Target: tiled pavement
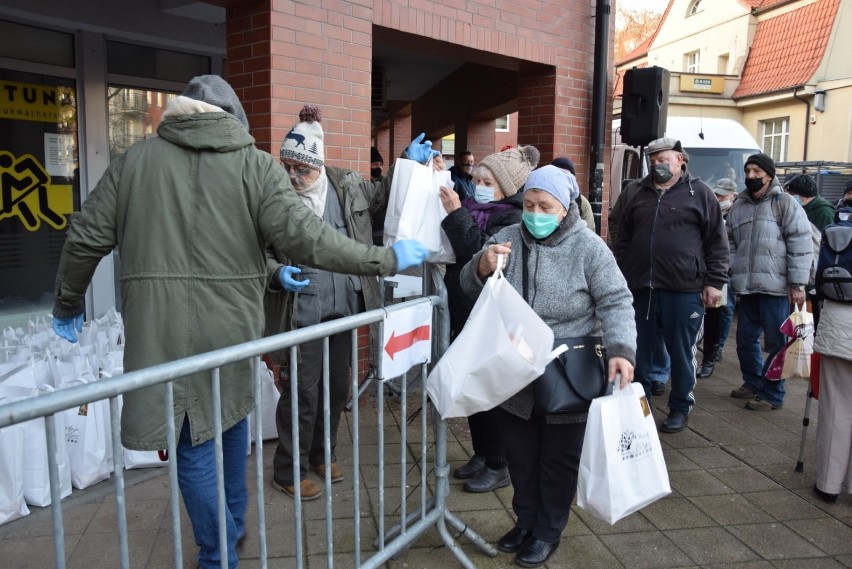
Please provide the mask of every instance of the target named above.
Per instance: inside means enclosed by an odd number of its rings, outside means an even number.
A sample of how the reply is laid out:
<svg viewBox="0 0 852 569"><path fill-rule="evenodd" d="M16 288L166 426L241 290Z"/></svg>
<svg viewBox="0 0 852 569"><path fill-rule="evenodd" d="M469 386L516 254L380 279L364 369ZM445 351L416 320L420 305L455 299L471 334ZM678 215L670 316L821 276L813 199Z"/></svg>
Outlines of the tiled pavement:
<svg viewBox="0 0 852 569"><path fill-rule="evenodd" d="M812 405L803 473L794 472L799 450L807 385L802 381L787 382L788 394L782 411L750 412L728 394L739 382L734 347L729 346L713 377L699 382L687 432L661 435L674 493L611 526L574 507L560 547L547 566L554 568L617 568L646 569L675 567L764 568L821 568L852 567L852 497L844 494L837 505L827 505L812 495L815 427L818 405ZM88 569L117 567L118 551L112 483L106 481L63 500L67 567ZM127 497L131 567L174 567L168 501L168 479L165 469L127 472ZM50 508L33 508L30 516L0 527L0 567L7 569L42 568L54 566ZM447 507L492 544L512 526L511 487L483 495L464 494L458 481L453 480ZM378 500L376 463L375 397L367 395L359 408L363 425L361 433L362 480L361 497L363 556L373 551ZM294 567L293 501L268 487L273 444L264 444L266 524L270 567ZM338 458L347 469L347 480L333 486L335 567L353 567L353 491L351 485L351 439L341 431ZM385 430L386 476L386 528L397 521L400 484L399 399L386 397ZM433 529L428 531L409 549L387 564L391 567L411 569L458 566ZM325 567L325 502L319 499L304 506L305 567ZM452 466L464 462L472 452L465 420L452 420L449 429L448 456ZM512 557L502 553L490 559L463 537L458 542L479 568L512 567ZM419 469L409 452L407 489L409 513L420 497ZM257 531L249 534L239 567L259 567ZM185 567L194 567L195 546L184 518L183 533ZM419 453L419 418L413 419L407 445L410 452ZM653 401L658 422L665 417L665 397ZM255 496L250 502L249 527L256 530ZM251 458L250 485L254 486L254 470ZM347 429L352 418L348 412L343 423ZM419 407L419 399L409 404L412 411Z"/></svg>

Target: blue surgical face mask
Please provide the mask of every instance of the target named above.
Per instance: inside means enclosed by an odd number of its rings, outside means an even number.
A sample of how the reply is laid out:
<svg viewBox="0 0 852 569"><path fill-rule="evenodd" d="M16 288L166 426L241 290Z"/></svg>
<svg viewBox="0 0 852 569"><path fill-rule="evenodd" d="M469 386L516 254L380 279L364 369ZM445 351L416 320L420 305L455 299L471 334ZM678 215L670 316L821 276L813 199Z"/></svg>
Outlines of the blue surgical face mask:
<svg viewBox="0 0 852 569"><path fill-rule="evenodd" d="M800 195L795 195L793 196L799 205L803 205L802 203L802 199Z"/></svg>
<svg viewBox="0 0 852 569"><path fill-rule="evenodd" d="M475 188L474 198L476 202L481 203L486 203L494 201L494 188L489 187L480 185L476 185Z"/></svg>
<svg viewBox="0 0 852 569"><path fill-rule="evenodd" d="M522 220L527 229L535 238L540 239L545 238L554 232L559 225L558 214L549 214L523 211L522 216Z"/></svg>

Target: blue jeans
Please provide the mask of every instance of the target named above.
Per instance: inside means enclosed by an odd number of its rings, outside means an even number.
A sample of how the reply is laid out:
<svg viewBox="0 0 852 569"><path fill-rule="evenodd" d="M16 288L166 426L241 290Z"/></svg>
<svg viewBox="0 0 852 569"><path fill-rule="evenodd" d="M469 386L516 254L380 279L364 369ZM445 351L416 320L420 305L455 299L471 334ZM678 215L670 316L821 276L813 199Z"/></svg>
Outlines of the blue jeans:
<svg viewBox="0 0 852 569"><path fill-rule="evenodd" d="M645 288L633 291L635 317L637 329L637 347L635 377L644 387L646 395L650 400L650 373L655 352L659 349L659 341L662 336L671 364L671 386L668 404L670 411L689 412L694 403L693 391L696 379L695 343L703 325L704 307L699 292L675 292Z"/></svg>
<svg viewBox="0 0 852 569"><path fill-rule="evenodd" d="M720 319L721 323L720 338L720 353L724 346L729 335L733 320L736 300L736 296L729 284L726 306L720 307Z"/></svg>
<svg viewBox="0 0 852 569"><path fill-rule="evenodd" d="M668 382L671 371L671 360L669 355L662 334L657 339L657 345L653 352L651 361L647 373L649 381L662 383L664 384Z"/></svg>
<svg viewBox="0 0 852 569"><path fill-rule="evenodd" d="M791 312L789 300L786 296L774 296L763 294L742 295L739 300L739 313L736 339L737 345L737 353L743 378L743 386L757 393L759 398L775 405L782 405L785 393L784 381L772 381L765 378L766 370L772 358L785 344L785 337L779 329ZM764 361L760 343L761 334L763 334L769 357Z"/></svg>
<svg viewBox="0 0 852 569"><path fill-rule="evenodd" d="M198 559L201 568L218 569L220 565L217 488L215 461L215 440L211 439L195 446L192 445L188 417L183 423L177 447L178 480L184 503L191 522L196 543L200 548ZM224 469L224 480L227 509L226 515L229 567L233 569L237 568L236 540L245 534L245 513L248 501L246 481L248 421L243 419L222 434Z"/></svg>

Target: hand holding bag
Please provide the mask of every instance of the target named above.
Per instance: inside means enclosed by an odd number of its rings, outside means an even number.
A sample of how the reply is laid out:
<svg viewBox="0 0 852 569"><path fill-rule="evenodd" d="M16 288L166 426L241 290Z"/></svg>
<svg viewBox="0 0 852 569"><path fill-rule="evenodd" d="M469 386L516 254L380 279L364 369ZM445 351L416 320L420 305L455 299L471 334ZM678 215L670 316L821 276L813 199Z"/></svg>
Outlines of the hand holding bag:
<svg viewBox="0 0 852 569"><path fill-rule="evenodd" d="M402 240L415 239L421 242L431 253L426 259L433 263L455 263L455 255L448 238L441 227L441 222L447 215L440 201L440 186L453 186L450 171L436 171L429 165L425 166L413 160L398 159L395 163L385 219L384 245L388 247Z"/></svg>
<svg viewBox="0 0 852 569"><path fill-rule="evenodd" d="M631 383L623 389L615 388L613 394L595 399L589 411L578 475L577 506L611 524L672 492L655 422L642 387L639 383Z"/></svg>
<svg viewBox="0 0 852 569"><path fill-rule="evenodd" d="M456 338L428 376L427 391L433 403L443 418L462 417L491 409L510 398L542 374L547 364L565 348L550 350L553 343L553 332L532 309L498 270L487 281L462 331ZM502 267L502 255L497 264Z"/></svg>

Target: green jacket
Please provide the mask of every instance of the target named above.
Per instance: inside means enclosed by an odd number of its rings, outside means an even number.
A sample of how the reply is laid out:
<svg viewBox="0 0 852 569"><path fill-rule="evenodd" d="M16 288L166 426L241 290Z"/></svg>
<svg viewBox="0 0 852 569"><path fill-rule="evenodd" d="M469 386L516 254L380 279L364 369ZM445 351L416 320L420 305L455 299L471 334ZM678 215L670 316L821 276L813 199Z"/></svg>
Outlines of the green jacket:
<svg viewBox="0 0 852 569"><path fill-rule="evenodd" d="M831 203L821 196L817 196L807 204L803 206L809 221L821 232L830 224L834 223L835 208Z"/></svg>
<svg viewBox="0 0 852 569"><path fill-rule="evenodd" d="M332 271L364 275L387 275L395 272L396 260L393 250L354 243L322 222L298 199L282 169L272 156L257 149L246 128L229 113L213 112L165 117L158 129L158 137L138 143L113 162L72 221L66 239L56 281L55 316L66 317L82 313L84 295L99 260L117 247L120 254L120 278L126 342L124 368L131 371L259 338L263 331L263 297L266 281L266 242L296 261ZM144 450L166 448L163 384L125 394L122 418L122 443L130 449ZM203 372L175 381L174 413L178 429L188 416L193 445L214 438L210 373ZM250 361L221 368L222 427L226 430L246 416L253 407Z"/></svg>
<svg viewBox="0 0 852 569"><path fill-rule="evenodd" d="M393 174L393 165L387 176L380 181L372 182L365 180L356 172L326 165L325 169L330 185L337 195L342 207L348 236L359 242L369 244L373 243L373 232L372 219L374 214L386 208ZM286 254L280 252L273 247L267 247L267 279L268 285L264 300L264 307L266 318L265 335L269 336L295 329L294 320L294 294L283 290L276 276L281 267L291 263ZM381 292L378 279L371 276L361 276L362 292L366 309L370 310L382 306ZM278 362L283 363L288 360L289 348L270 355ZM377 331L375 326L371 326L371 334L375 335ZM377 342L371 340L371 346L375 346Z"/></svg>

